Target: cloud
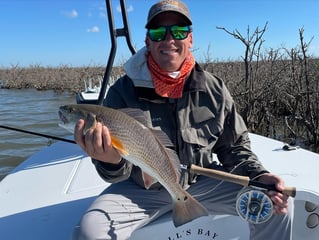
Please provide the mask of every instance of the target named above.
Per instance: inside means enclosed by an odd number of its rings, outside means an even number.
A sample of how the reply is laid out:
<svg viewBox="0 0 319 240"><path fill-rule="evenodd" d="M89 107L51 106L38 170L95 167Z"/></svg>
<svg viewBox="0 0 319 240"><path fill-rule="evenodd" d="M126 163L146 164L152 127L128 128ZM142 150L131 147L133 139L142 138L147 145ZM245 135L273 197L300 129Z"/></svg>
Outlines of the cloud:
<svg viewBox="0 0 319 240"><path fill-rule="evenodd" d="M88 29L87 28L87 32L94 33L96 33L100 31L99 27L98 26L94 26L92 27Z"/></svg>
<svg viewBox="0 0 319 240"><path fill-rule="evenodd" d="M127 12L131 12L134 11L134 7L131 5L130 5L126 8ZM117 5L116 10L119 12L121 12L121 6L119 5Z"/></svg>
<svg viewBox="0 0 319 240"><path fill-rule="evenodd" d="M98 5L94 4L89 8L87 16L90 17L94 17L99 16L97 17L105 19L106 17L106 10L105 6L104 6L100 4Z"/></svg>
<svg viewBox="0 0 319 240"><path fill-rule="evenodd" d="M100 18L105 19L107 16L105 12L105 11L101 12L100 11L99 16Z"/></svg>
<svg viewBox="0 0 319 240"><path fill-rule="evenodd" d="M64 11L66 10L61 11L61 14L66 17L71 18L77 18L78 16L78 12L74 9L70 10L72 11Z"/></svg>

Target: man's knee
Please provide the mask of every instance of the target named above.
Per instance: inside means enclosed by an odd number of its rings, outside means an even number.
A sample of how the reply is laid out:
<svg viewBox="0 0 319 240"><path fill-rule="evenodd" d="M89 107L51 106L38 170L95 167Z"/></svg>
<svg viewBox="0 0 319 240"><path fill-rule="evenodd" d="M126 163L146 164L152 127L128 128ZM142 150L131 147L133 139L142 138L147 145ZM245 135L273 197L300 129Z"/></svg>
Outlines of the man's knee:
<svg viewBox="0 0 319 240"><path fill-rule="evenodd" d="M108 238L110 222L108 219L106 214L98 210L97 211L93 210L92 210L84 214L79 224L74 227L73 236L72 235L73 240L86 240L107 239L111 239L113 238Z"/></svg>

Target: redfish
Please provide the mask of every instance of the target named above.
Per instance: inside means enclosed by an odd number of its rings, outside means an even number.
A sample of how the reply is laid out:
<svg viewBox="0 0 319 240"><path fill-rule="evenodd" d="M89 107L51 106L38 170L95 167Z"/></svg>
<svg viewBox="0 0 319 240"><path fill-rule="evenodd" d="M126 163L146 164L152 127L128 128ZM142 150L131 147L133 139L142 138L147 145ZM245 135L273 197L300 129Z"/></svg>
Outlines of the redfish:
<svg viewBox="0 0 319 240"><path fill-rule="evenodd" d="M61 126L73 132L76 122L80 119L85 120L84 133L90 129L95 127L96 123L100 122L108 128L112 139L112 145L124 159L141 168L146 189L157 181L168 191L172 198L173 210L173 222L176 227L191 221L199 217L208 215L208 211L194 198L186 191L182 187L179 183L181 173L180 166L180 162L176 153L164 147L171 144L168 138L162 131L152 129L150 122L146 118L142 111L138 109L123 109L117 110L98 105L82 104L76 105L67 105L59 107L59 114L61 122Z"/></svg>

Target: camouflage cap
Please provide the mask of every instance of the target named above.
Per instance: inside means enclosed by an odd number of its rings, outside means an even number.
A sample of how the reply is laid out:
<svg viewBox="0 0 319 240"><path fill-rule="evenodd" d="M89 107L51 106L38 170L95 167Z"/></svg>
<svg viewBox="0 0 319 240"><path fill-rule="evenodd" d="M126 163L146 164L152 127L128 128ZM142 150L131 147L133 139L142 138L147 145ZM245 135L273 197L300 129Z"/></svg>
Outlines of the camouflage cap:
<svg viewBox="0 0 319 240"><path fill-rule="evenodd" d="M189 11L185 3L179 0L162 0L157 3L153 5L150 9L148 14L147 23L145 27L148 28L151 26L152 22L157 15L164 12L175 12L180 14L184 17L188 24L188 25L192 25L192 21L191 20Z"/></svg>

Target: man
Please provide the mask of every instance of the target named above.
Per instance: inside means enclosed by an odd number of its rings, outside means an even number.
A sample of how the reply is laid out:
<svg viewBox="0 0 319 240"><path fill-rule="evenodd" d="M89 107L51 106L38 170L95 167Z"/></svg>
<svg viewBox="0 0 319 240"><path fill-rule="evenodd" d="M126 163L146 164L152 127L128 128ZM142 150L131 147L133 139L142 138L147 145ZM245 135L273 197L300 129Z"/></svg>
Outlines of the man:
<svg viewBox="0 0 319 240"><path fill-rule="evenodd" d="M105 102L108 107L117 108L141 108L151 120L154 128L159 128L167 134L173 143L183 165L195 164L205 167L211 167L213 162L212 153L216 153L223 169L230 172L247 176L265 183L275 184L278 190L283 190L284 184L280 178L268 172L251 151L247 130L243 121L236 111L234 102L222 80L202 70L196 62L190 50L193 42L192 23L189 12L184 3L177 0L163 0L152 6L149 12L146 26L147 32L145 42L146 46L135 54L124 66L127 75L119 79L109 90ZM84 121L80 120L75 129L75 140L92 158L98 172L102 178L113 184L98 197L83 217L75 233L77 239L128 239L134 230L147 224L156 215L161 215L171 203L170 195L158 183L145 190L140 169L121 157L111 144L111 139L107 126L98 125L83 136ZM242 188L238 185L219 181L205 177L195 175L186 171L182 173L181 185L192 194L204 193L196 198L213 214L228 214L237 215L235 207L237 194ZM273 202L275 215L264 224L250 224L251 239L291 239L292 204L288 205L288 197L280 193L271 191L267 193Z"/></svg>

